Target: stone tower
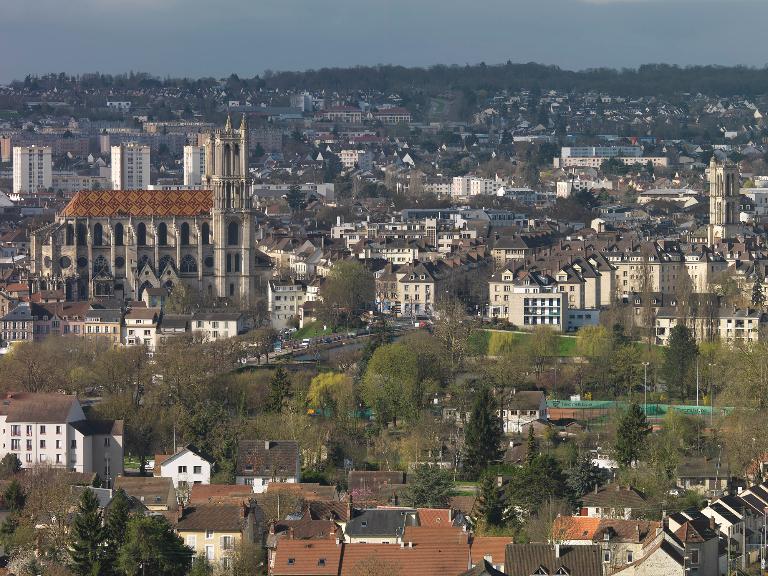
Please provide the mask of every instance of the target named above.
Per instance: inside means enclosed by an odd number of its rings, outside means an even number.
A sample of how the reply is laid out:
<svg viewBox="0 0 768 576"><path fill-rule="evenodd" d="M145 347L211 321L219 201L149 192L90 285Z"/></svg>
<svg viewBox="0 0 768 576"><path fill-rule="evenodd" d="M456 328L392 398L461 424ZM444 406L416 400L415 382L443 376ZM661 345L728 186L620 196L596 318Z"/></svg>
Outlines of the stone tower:
<svg viewBox="0 0 768 576"><path fill-rule="evenodd" d="M254 290L251 272L254 256L255 234L255 217L253 212L248 174L248 126L245 114L238 130L233 129L229 115L224 128L215 130L205 147L206 184L213 192L212 228L214 251L214 275L217 295L226 297L243 306L248 305Z"/></svg>
<svg viewBox="0 0 768 576"><path fill-rule="evenodd" d="M739 222L739 200L740 196L739 175L737 166L731 162L718 163L713 155L708 169L709 189L709 217L708 240L711 246L719 240L731 238L736 234Z"/></svg>

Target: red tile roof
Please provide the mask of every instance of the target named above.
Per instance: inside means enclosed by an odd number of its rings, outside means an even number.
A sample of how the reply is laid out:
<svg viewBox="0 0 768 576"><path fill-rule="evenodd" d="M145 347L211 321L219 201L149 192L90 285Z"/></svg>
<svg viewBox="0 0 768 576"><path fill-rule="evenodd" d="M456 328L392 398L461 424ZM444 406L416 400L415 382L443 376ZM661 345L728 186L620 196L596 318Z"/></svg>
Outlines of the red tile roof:
<svg viewBox="0 0 768 576"><path fill-rule="evenodd" d="M418 508L419 522L421 526L425 527L429 526L434 527L439 527L441 526L446 527L451 525L451 513L450 509L440 509Z"/></svg>
<svg viewBox="0 0 768 576"><path fill-rule="evenodd" d="M343 561L340 576L355 576L360 571L355 569L360 563L371 559L375 559L388 566L393 576L417 575L422 576L446 576L464 573L469 567L469 547L465 544L446 544L439 545L418 545L401 547L396 544L351 544L345 545Z"/></svg>
<svg viewBox="0 0 768 576"><path fill-rule="evenodd" d="M488 556L492 565L503 565L505 561L505 557L506 545L514 542L511 537L499 537L482 536L474 538L471 544L471 558L474 565L480 564Z"/></svg>
<svg viewBox="0 0 768 576"><path fill-rule="evenodd" d="M137 216L141 217L160 216L185 216L189 217L209 213L213 205L212 191L204 190L101 190L96 191L84 190L76 193L60 214L66 217L90 217Z"/></svg>
<svg viewBox="0 0 768 576"><path fill-rule="evenodd" d="M448 526L442 527L406 526L402 538L403 542L409 542L415 545L437 545L445 543L460 543L467 544L468 540L468 533L457 527Z"/></svg>
<svg viewBox="0 0 768 576"><path fill-rule="evenodd" d="M553 537L560 541L575 541L579 540L588 541L592 541L595 534L600 524L601 519L588 517L574 516L561 516L555 518L552 529Z"/></svg>
<svg viewBox="0 0 768 576"><path fill-rule="evenodd" d="M205 485L201 484L196 484L192 486L190 496L190 505L198 504L213 503L247 502L249 499L254 497L252 486L242 485L216 484Z"/></svg>
<svg viewBox="0 0 768 576"><path fill-rule="evenodd" d="M333 540L300 540L280 539L277 545L274 558L274 564L271 571L271 576L337 576L339 572L342 547Z"/></svg>

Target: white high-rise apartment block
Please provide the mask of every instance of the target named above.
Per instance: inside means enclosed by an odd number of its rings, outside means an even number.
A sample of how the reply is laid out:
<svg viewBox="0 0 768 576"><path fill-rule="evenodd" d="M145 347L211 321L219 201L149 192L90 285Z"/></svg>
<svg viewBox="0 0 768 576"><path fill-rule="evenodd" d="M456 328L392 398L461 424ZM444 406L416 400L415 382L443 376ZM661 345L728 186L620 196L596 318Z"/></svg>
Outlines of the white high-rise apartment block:
<svg viewBox="0 0 768 576"><path fill-rule="evenodd" d="M185 145L183 151L184 186L194 186L201 185L202 181L202 177L205 173L205 146L199 146Z"/></svg>
<svg viewBox="0 0 768 576"><path fill-rule="evenodd" d="M51 147L23 146L21 147L13 147L13 194L17 197L32 194L40 190L52 188L52 154Z"/></svg>
<svg viewBox="0 0 768 576"><path fill-rule="evenodd" d="M113 190L145 190L150 183L150 147L132 142L111 147L111 166L112 186Z"/></svg>

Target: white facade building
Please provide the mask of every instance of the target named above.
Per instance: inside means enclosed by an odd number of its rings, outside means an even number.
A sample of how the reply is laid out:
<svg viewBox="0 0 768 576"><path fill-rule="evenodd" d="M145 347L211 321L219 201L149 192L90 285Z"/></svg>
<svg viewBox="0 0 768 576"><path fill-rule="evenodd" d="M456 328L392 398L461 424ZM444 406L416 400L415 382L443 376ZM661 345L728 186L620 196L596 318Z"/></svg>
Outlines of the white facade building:
<svg viewBox="0 0 768 576"><path fill-rule="evenodd" d="M110 488L112 480L123 473L123 424L122 420L110 421L87 420L77 397L70 395L19 392L6 394L0 407L0 421L1 441L0 458L10 452L16 454L24 469L39 465L50 465L84 473L96 473Z"/></svg>
<svg viewBox="0 0 768 576"><path fill-rule="evenodd" d="M172 479L175 489L186 488L195 484L210 484L211 470L211 463L196 452L192 446L186 446L164 460L155 469L155 475Z"/></svg>
<svg viewBox="0 0 768 576"><path fill-rule="evenodd" d="M189 146L184 146L183 153L184 186L197 186L202 184L202 178L205 173L205 146Z"/></svg>
<svg viewBox="0 0 768 576"><path fill-rule="evenodd" d="M50 189L52 185L52 153L50 147L28 146L13 147L13 193L14 199L40 191Z"/></svg>
<svg viewBox="0 0 768 576"><path fill-rule="evenodd" d="M116 190L146 190L150 182L150 147L132 142L111 147L111 166L112 188Z"/></svg>

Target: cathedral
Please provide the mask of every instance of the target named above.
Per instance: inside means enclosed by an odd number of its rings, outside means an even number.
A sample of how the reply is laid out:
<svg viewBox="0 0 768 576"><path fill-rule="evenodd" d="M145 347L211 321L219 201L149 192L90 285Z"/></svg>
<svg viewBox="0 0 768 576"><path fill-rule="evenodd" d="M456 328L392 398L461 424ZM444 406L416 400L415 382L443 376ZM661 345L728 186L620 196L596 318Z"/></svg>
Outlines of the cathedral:
<svg viewBox="0 0 768 576"><path fill-rule="evenodd" d="M31 242L32 274L41 289L64 289L67 300L112 297L123 300L140 300L147 288L171 288L179 282L208 299L226 298L244 307L265 289L271 273L270 264L256 248L259 231L251 199L248 172L248 126L244 116L239 129L234 129L228 116L225 128L214 131L205 149L206 173L204 181L207 190L90 190L78 192L57 216L54 222L33 232Z"/></svg>

